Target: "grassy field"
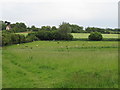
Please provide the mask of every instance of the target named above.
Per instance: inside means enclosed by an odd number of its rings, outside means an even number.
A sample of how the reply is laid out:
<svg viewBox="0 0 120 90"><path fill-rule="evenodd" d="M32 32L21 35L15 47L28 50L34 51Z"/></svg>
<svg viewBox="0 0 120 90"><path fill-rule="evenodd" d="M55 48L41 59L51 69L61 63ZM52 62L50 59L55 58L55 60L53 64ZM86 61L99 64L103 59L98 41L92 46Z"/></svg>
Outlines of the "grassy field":
<svg viewBox="0 0 120 90"><path fill-rule="evenodd" d="M77 39L81 38L84 39L89 38L87 37L91 34L89 33L72 33L73 37ZM103 38L118 38L118 34L102 34L103 36ZM18 34L23 34L23 35L27 36L29 32L23 32L21 33L15 33Z"/></svg>
<svg viewBox="0 0 120 90"><path fill-rule="evenodd" d="M87 37L91 34L89 33L72 33L72 35L75 36L73 37L78 39L79 38L89 38ZM103 38L118 38L118 34L102 34L103 36Z"/></svg>
<svg viewBox="0 0 120 90"><path fill-rule="evenodd" d="M2 47L0 47L0 90L2 87Z"/></svg>
<svg viewBox="0 0 120 90"><path fill-rule="evenodd" d="M2 47L0 47L0 90L2 87ZM2 32L0 29L0 40L1 40ZM1 41L0 42L1 43ZM0 44L0 45L1 45L1 44Z"/></svg>
<svg viewBox="0 0 120 90"><path fill-rule="evenodd" d="M74 40L82 40L83 41L88 40L88 35L89 37L90 33L71 33L73 36ZM120 40L119 35L120 34L102 34L103 38L103 41L117 41L119 38ZM21 33L15 33L18 34L22 34L26 36L27 36L29 32L23 32Z"/></svg>
<svg viewBox="0 0 120 90"><path fill-rule="evenodd" d="M2 53L3 61L3 88L117 88L118 86L118 42L116 41L94 41L96 42L90 41L41 41L37 41L35 42L29 43L4 47L3 48L3 55Z"/></svg>
<svg viewBox="0 0 120 90"><path fill-rule="evenodd" d="M15 33L17 34L21 34L26 36L29 35L27 34L31 32L19 32L21 33Z"/></svg>

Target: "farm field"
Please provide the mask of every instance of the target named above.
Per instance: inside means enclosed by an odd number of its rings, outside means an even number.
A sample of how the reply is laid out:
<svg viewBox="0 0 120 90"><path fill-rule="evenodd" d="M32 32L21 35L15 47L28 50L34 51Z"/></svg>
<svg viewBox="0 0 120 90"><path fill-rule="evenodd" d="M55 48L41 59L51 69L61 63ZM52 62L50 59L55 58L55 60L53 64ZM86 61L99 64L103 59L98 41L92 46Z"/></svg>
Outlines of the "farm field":
<svg viewBox="0 0 120 90"><path fill-rule="evenodd" d="M118 88L118 42L116 41L37 41L35 42L17 45L7 46L3 47L3 51L2 55L3 59L3 88Z"/></svg>
<svg viewBox="0 0 120 90"><path fill-rule="evenodd" d="M88 35L89 37L90 33L70 33L73 35L74 39L84 39L82 40L87 39L88 39ZM114 40L119 38L119 34L102 34L103 38L108 40L109 39L114 39L113 42ZM29 32L23 32L21 33L15 33L18 34L22 34L26 36L27 36Z"/></svg>
<svg viewBox="0 0 120 90"><path fill-rule="evenodd" d="M73 38L78 38L76 39L80 38L84 38L85 39L86 37L87 39L90 34L91 33L73 33L71 34L75 37ZM102 34L103 36L103 38L118 38L118 34Z"/></svg>
<svg viewBox="0 0 120 90"><path fill-rule="evenodd" d="M27 34L31 32L19 32L21 33L15 33L17 34L21 34L26 36L29 35Z"/></svg>
<svg viewBox="0 0 120 90"><path fill-rule="evenodd" d="M2 48L0 46L0 90L2 87Z"/></svg>

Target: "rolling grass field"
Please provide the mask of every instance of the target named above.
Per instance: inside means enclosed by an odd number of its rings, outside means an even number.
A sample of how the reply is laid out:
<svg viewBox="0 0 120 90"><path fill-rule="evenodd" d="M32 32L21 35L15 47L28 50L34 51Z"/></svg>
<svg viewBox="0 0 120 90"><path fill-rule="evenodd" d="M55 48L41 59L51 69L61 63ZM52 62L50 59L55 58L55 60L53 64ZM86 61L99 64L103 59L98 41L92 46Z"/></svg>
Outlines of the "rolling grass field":
<svg viewBox="0 0 120 90"><path fill-rule="evenodd" d="M71 33L75 39L81 39L79 38L83 39L87 39L90 34L91 33ZM103 38L112 38L117 39L119 35L120 34L102 34L103 36ZM29 32L24 32L22 33L15 33L18 34L22 34L26 36L27 36Z"/></svg>
<svg viewBox="0 0 120 90"><path fill-rule="evenodd" d="M17 34L21 34L26 36L29 35L27 34L31 32L19 32L21 33L15 33Z"/></svg>
<svg viewBox="0 0 120 90"><path fill-rule="evenodd" d="M90 33L71 33L73 36L74 40L87 41L88 41L88 35L89 37ZM103 38L103 41L118 41L119 40L120 42L119 34L102 34ZM31 32L23 32L21 33L15 33L17 34L21 34L26 36L29 35L27 34Z"/></svg>
<svg viewBox="0 0 120 90"><path fill-rule="evenodd" d="M2 87L2 47L0 47L0 90Z"/></svg>
<svg viewBox="0 0 120 90"><path fill-rule="evenodd" d="M118 42L116 41L37 41L35 42L17 45L15 45L3 47L3 51L2 55L3 59L3 88L118 88Z"/></svg>
<svg viewBox="0 0 120 90"><path fill-rule="evenodd" d="M89 33L73 33L71 34L75 37L74 38L80 39L79 38L85 39L89 37L88 36L91 34ZM103 38L118 38L118 34L102 34L103 36Z"/></svg>

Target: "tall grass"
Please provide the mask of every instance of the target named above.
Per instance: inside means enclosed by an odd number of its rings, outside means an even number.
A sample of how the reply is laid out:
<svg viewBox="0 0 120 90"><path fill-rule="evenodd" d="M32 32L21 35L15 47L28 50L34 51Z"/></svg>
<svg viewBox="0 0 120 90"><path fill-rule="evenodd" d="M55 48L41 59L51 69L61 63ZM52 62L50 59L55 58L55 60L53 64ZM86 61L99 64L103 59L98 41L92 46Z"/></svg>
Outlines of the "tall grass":
<svg viewBox="0 0 120 90"><path fill-rule="evenodd" d="M64 41L38 41L36 42L28 43L24 44L8 46L3 48L3 88L117 88L118 86L118 42L116 41ZM24 47L27 46L29 47Z"/></svg>

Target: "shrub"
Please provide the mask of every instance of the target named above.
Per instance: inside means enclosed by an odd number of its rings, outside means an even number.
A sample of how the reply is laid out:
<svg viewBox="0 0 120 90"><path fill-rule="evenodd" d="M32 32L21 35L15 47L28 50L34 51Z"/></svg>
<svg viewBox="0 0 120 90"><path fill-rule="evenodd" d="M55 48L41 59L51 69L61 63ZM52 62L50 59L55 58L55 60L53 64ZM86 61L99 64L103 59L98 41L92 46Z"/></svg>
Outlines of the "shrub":
<svg viewBox="0 0 120 90"><path fill-rule="evenodd" d="M37 31L36 36L41 40L48 40L49 38L48 34L50 33L48 31L44 31L42 30L38 32Z"/></svg>
<svg viewBox="0 0 120 90"><path fill-rule="evenodd" d="M71 33L71 31L72 31L69 23L63 22L59 27L59 32L60 32L64 34L65 33Z"/></svg>
<svg viewBox="0 0 120 90"><path fill-rule="evenodd" d="M93 32L89 35L88 39L89 37L89 40L98 41L102 40L103 38L101 34L102 33L97 32Z"/></svg>
<svg viewBox="0 0 120 90"><path fill-rule="evenodd" d="M16 34L12 33L14 34L11 34L10 39L11 37L11 42L12 44L16 44L25 43L26 42L25 37L24 35Z"/></svg>
<svg viewBox="0 0 120 90"><path fill-rule="evenodd" d="M19 35L19 43L25 43L26 41L26 37L23 35Z"/></svg>
<svg viewBox="0 0 120 90"><path fill-rule="evenodd" d="M12 43L11 37L11 33L9 32L3 31L2 34L2 46L9 45Z"/></svg>
<svg viewBox="0 0 120 90"><path fill-rule="evenodd" d="M26 42L30 42L40 40L36 37L36 33L29 33L26 38Z"/></svg>
<svg viewBox="0 0 120 90"><path fill-rule="evenodd" d="M36 32L36 37L37 37L41 40L72 40L73 38L74 37L70 34L66 33L64 34L58 31L42 31L44 30L40 31L37 33Z"/></svg>
<svg viewBox="0 0 120 90"><path fill-rule="evenodd" d="M7 32L3 32L2 35L2 46L11 45L12 44L16 44L25 43L26 41L25 36L23 35L21 35L13 33Z"/></svg>
<svg viewBox="0 0 120 90"><path fill-rule="evenodd" d="M12 44L16 44L20 43L19 36L18 34L12 34L10 35L11 41Z"/></svg>

